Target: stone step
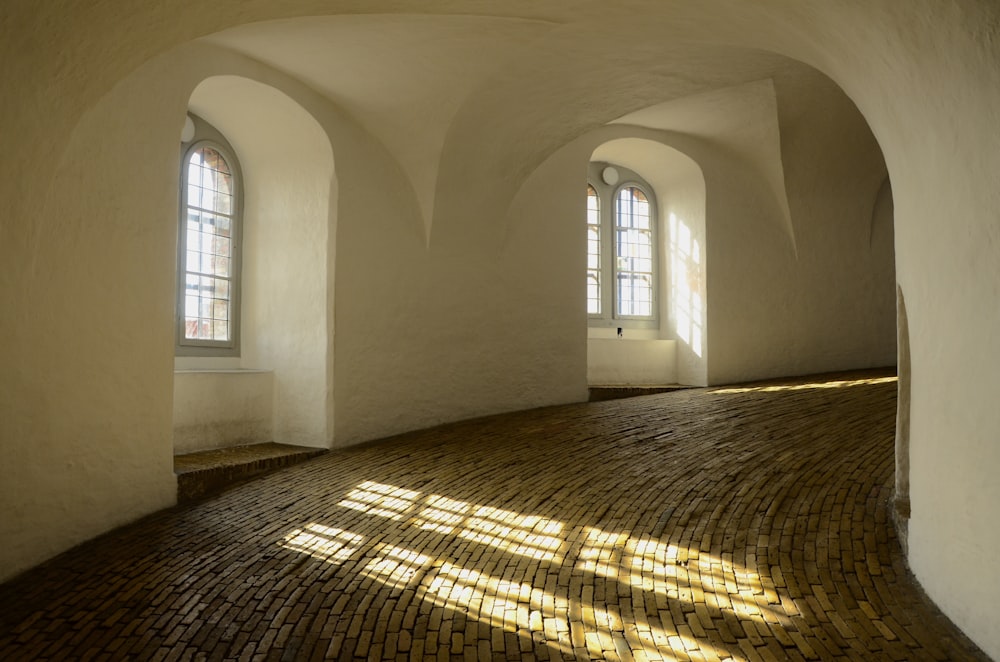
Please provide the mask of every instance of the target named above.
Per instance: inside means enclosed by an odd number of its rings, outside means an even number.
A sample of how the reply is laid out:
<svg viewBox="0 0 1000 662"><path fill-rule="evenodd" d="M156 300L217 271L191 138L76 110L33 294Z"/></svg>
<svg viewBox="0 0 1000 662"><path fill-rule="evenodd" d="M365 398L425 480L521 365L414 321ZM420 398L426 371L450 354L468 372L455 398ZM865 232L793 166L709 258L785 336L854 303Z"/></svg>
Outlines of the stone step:
<svg viewBox="0 0 1000 662"><path fill-rule="evenodd" d="M689 386L674 384L666 385L638 386L610 385L599 385L589 387L589 401L593 402L641 396L667 392L681 389L694 388Z"/></svg>
<svg viewBox="0 0 1000 662"><path fill-rule="evenodd" d="M202 451L174 456L174 471L178 478L178 503L188 503L225 489L230 486L281 468L293 465L326 453L326 449L274 443L263 443Z"/></svg>

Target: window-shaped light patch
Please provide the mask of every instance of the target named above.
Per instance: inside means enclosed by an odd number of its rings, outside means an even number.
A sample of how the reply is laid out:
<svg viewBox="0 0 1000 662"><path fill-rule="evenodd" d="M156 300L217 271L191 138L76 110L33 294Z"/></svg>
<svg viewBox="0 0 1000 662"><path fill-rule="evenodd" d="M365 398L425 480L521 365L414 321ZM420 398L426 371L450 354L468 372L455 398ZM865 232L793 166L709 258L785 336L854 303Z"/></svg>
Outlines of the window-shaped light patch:
<svg viewBox="0 0 1000 662"><path fill-rule="evenodd" d="M399 520L417 505L415 501L421 493L390 485L383 484L372 481L365 481L349 492L337 505L343 507L395 520Z"/></svg>
<svg viewBox="0 0 1000 662"><path fill-rule="evenodd" d="M537 559L561 561L562 557L560 553L565 543L561 535L562 523L535 516L529 516L492 507L480 506L463 523L463 529L457 533L462 538L501 549L511 553Z"/></svg>
<svg viewBox="0 0 1000 662"><path fill-rule="evenodd" d="M184 268L185 272L184 307L184 337L191 340L231 341L232 333L233 230L234 196L232 171L221 153L210 147L202 147L192 152L188 162Z"/></svg>
<svg viewBox="0 0 1000 662"><path fill-rule="evenodd" d="M396 588L404 588L430 566L434 560L431 556L426 555L404 548L381 544L379 547L380 553L367 564L361 571L364 575Z"/></svg>
<svg viewBox="0 0 1000 662"><path fill-rule="evenodd" d="M615 270L617 315L622 317L653 318L653 241L649 202L645 194L635 186L621 189L616 199L615 216L615 238L616 260Z"/></svg>
<svg viewBox="0 0 1000 662"><path fill-rule="evenodd" d="M456 527L460 526L472 508L469 503L452 499L439 495L429 495L425 501L426 505L413 520L413 524L423 529L431 530L445 534L449 534L455 531Z"/></svg>
<svg viewBox="0 0 1000 662"><path fill-rule="evenodd" d="M315 523L310 523L301 529L297 529L286 535L280 546L284 548L308 554L313 557L338 565L342 563L354 554L363 540L362 536L337 528L330 527Z"/></svg>
<svg viewBox="0 0 1000 662"><path fill-rule="evenodd" d="M599 315L602 313L601 300L601 225L599 196L594 188L588 184L587 192L587 314Z"/></svg>

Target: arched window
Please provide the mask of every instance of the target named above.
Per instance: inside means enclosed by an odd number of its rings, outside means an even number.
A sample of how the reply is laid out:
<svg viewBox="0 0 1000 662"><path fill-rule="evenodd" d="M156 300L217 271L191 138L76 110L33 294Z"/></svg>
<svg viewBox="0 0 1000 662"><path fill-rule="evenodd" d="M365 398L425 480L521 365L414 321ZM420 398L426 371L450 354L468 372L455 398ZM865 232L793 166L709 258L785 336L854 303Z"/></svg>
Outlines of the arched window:
<svg viewBox="0 0 1000 662"><path fill-rule="evenodd" d="M655 207L650 188L638 175L624 168L592 163L593 181L587 188L587 230L588 234L587 275L587 310L593 326L655 326L657 318L656 246L655 241L656 224ZM602 204L602 198L613 201L613 204ZM618 176L626 181L618 185ZM613 287L605 287L605 283L613 283Z"/></svg>
<svg viewBox="0 0 1000 662"><path fill-rule="evenodd" d="M232 149L219 132L198 118L193 118L196 133L182 154L182 197L179 239L177 354L185 356L235 356L239 354L239 299L241 204L239 168Z"/></svg>
<svg viewBox="0 0 1000 662"><path fill-rule="evenodd" d="M593 186L587 185L587 243L588 247L587 262L587 304L588 314L595 315L600 315L602 311L601 272L601 234L600 201L597 192Z"/></svg>

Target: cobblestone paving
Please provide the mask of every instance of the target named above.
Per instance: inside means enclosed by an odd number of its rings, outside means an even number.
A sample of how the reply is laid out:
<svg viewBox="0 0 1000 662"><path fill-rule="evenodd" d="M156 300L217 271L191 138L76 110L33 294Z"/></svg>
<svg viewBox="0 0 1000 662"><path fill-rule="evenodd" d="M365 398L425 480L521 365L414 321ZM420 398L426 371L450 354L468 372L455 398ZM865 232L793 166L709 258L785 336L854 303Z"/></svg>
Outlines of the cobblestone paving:
<svg viewBox="0 0 1000 662"><path fill-rule="evenodd" d="M549 408L459 423L325 455L196 504L167 511L92 541L0 587L0 660L126 659L147 660L497 659L774 660L794 659L984 660L983 655L926 600L905 568L889 515L893 468L894 378L866 373L813 384L796 382L724 389L680 391L633 399Z"/></svg>

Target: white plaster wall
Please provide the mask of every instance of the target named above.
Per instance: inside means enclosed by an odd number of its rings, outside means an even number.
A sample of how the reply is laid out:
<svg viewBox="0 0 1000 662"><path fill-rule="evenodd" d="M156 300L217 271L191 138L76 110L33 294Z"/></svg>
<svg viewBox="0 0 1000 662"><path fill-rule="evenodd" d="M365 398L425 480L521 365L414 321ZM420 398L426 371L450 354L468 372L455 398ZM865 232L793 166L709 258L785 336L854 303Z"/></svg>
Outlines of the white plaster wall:
<svg viewBox="0 0 1000 662"><path fill-rule="evenodd" d="M589 338L587 346L588 355L587 372L588 383L592 386L612 386L626 385L633 386L666 385L677 383L676 342L672 340L660 340Z"/></svg>
<svg viewBox="0 0 1000 662"><path fill-rule="evenodd" d="M889 346L852 344L838 329L841 318L809 307L826 300L842 311L861 301L881 310L861 273L876 274L885 260L865 256L854 218L871 218L858 201L879 189L868 145L809 127L838 115L841 101L826 109L821 89L801 97L784 86L765 50L803 60L830 75L858 106L879 140L893 182L897 276L906 293L912 358L910 564L930 596L991 655L1000 657L1000 628L993 609L1000 541L996 387L998 254L1000 123L1000 6L991 0L932 0L802 3L790 0L639 1L624 13L617 4L581 3L485 3L465 10L546 23L546 40L514 42L502 66L466 78L443 128L437 178L413 185L380 139L302 88L296 92L334 141L339 183L336 289L335 435L347 441L471 414L579 397L586 380L585 335L574 261L560 254L549 268L537 239L575 241L568 224L580 219L579 173L563 179L551 172L531 183L533 190L554 182L551 194L531 193L556 225L504 240L513 195L562 145L629 112L686 95L774 75L782 138L781 154L798 257L792 260L778 251L788 232L772 232L775 200L752 196L759 186L705 162L708 265L732 258L729 276L707 283L727 327L745 332L729 343L709 307L709 344L721 370L709 380L838 366L849 356L880 358ZM10 575L68 546L174 501L171 471L172 309L177 134L190 90L212 70L203 59L166 65L150 60L182 42L245 22L329 13L335 8L320 0L232 5L187 0L85 3L9 1L0 24L0 126L0 201L0 292L7 314L0 316L0 436L5 460L0 490L3 577ZM398 9L390 2L344 0L335 10L360 14ZM792 285L797 293L785 299L754 299L763 288ZM823 280L838 255L855 257L841 266L842 280ZM713 191L729 174L733 200L713 199ZM428 0L420 12L453 12L452 2ZM413 48L386 46L386 57L414 60ZM757 287L742 289L737 277L753 270ZM531 271L553 276L537 292ZM800 227L797 218L845 222ZM454 51L455 58L476 58L471 45ZM366 199L370 181L379 181L379 197ZM544 221L545 215L527 210L517 218ZM503 284L529 289L526 297L512 295ZM363 91L355 100L358 114L367 110Z"/></svg>
<svg viewBox="0 0 1000 662"><path fill-rule="evenodd" d="M5 201L0 219L0 296L11 313L0 316L0 440L5 458L0 479L0 578L7 578L75 544L176 502L176 481L172 465L171 411L173 358L173 316L177 199L176 183L180 125L183 103L152 74L124 80L90 108L75 108L72 133L54 120L50 129L59 137L57 149L37 133L30 139L44 155L38 163L20 162L33 176L15 176L5 167L25 153L15 148L15 134L29 139L31 128L5 133L4 176L0 177L0 197Z"/></svg>
<svg viewBox="0 0 1000 662"><path fill-rule="evenodd" d="M423 16L416 12L397 15L365 11L363 15L314 16L293 32L273 23L260 23L209 36L208 40L270 63L281 70L293 71L304 81L335 100L390 149L407 179L413 183L422 221L428 233L433 219L438 161L450 121L465 100L468 89L490 76L505 61L519 57L514 45L528 45L554 28L549 21L462 13L444 16ZM475 56L455 56L466 52Z"/></svg>
<svg viewBox="0 0 1000 662"><path fill-rule="evenodd" d="M439 190L438 202L445 199L472 209L451 209L436 216L431 237L424 236L412 192L396 182L378 161L343 158L341 144L336 144L338 163L351 162L351 169L338 168L340 191L337 267L336 355L336 444L347 444L446 421L548 404L586 400L586 317L582 299L573 295L582 284L583 252L553 249L584 238L577 231L583 203L579 193L586 162L557 158L545 164L504 212L506 220L482 229L477 204L479 191Z"/></svg>
<svg viewBox="0 0 1000 662"><path fill-rule="evenodd" d="M1000 296L1000 190L995 183L1000 167L1000 134L993 129L1000 120L1000 44L994 37L1000 18L1000 5L983 2L963 5L924 3L923 12L898 17L890 39L892 56L881 62L869 78L842 77L870 121L886 155L894 201L897 278L905 295L911 357L909 564L931 598L993 658L1000 658L1000 623L992 606L1000 575L996 562L1000 541L1000 483L995 479L1000 465L1000 410L996 406L996 367L1000 362L996 335L1000 325L1000 309L994 304ZM835 72L855 66L874 48L870 46L833 68Z"/></svg>
<svg viewBox="0 0 1000 662"><path fill-rule="evenodd" d="M781 213L755 182L723 157L705 164L708 193L708 251L710 383L728 383L773 376L812 373L895 364L893 256L890 242L871 243L872 212L885 171L880 151L864 121L851 102L825 76L793 69L774 76L781 133L781 152L794 244L775 220Z"/></svg>
<svg viewBox="0 0 1000 662"><path fill-rule="evenodd" d="M194 370L181 370L174 373L173 421L174 452L178 454L240 445L271 442L273 438L273 373L269 371L237 370L225 371Z"/></svg>
<svg viewBox="0 0 1000 662"><path fill-rule="evenodd" d="M665 189L662 211L669 234L666 253L671 263L667 305L669 327L677 341L677 383L699 386L706 386L710 347L708 345L707 312L709 297L707 286L707 260L705 220L706 196L705 181L700 171L686 171L670 180Z"/></svg>

